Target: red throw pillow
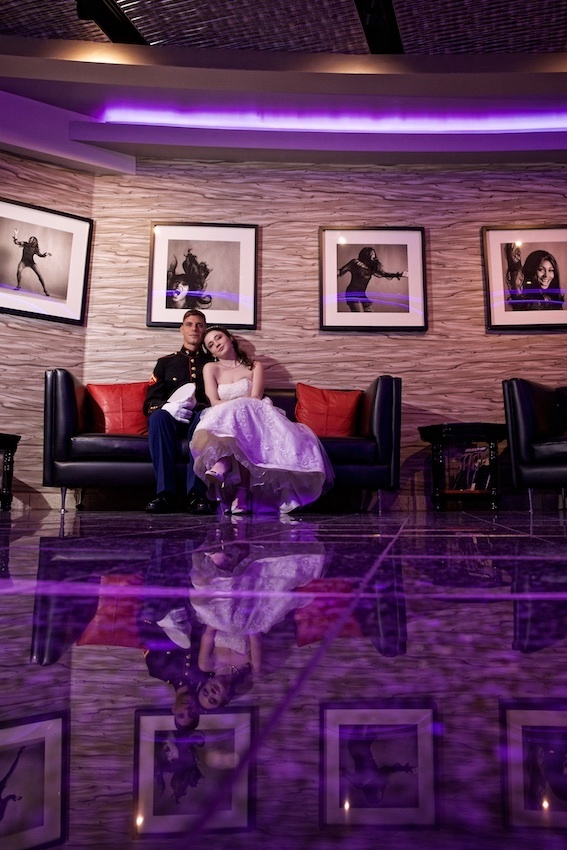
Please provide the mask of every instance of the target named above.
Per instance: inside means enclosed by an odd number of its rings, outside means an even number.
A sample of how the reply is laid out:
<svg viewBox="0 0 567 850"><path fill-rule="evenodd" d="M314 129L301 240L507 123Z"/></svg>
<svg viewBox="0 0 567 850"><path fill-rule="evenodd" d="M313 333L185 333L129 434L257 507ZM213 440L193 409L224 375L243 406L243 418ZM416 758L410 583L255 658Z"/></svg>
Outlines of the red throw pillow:
<svg viewBox="0 0 567 850"><path fill-rule="evenodd" d="M96 613L79 638L76 642L78 646L89 645L125 646L139 648L143 647L137 624L137 616L140 606L140 596L128 595L127 587L143 585L143 577L137 574L124 575L114 574L101 577L100 586L103 592L100 596ZM116 595L108 594L108 590L116 589Z"/></svg>
<svg viewBox="0 0 567 850"><path fill-rule="evenodd" d="M301 593L314 594L314 598L307 606L298 608L293 612L296 625L296 642L299 647L323 640L337 621L351 604L355 585L352 580L338 578L334 579L316 579L296 591ZM360 637L362 633L360 625L353 612L344 622L339 637Z"/></svg>
<svg viewBox="0 0 567 850"><path fill-rule="evenodd" d="M320 437L348 437L353 435L356 413L359 400L363 393L359 389L354 391L323 389L300 383L296 387L297 402L295 412L296 420L308 426Z"/></svg>
<svg viewBox="0 0 567 850"><path fill-rule="evenodd" d="M147 418L143 412L143 406L148 385L146 381L122 384L87 384L87 389L92 399L93 421L95 432L102 433L147 435Z"/></svg>

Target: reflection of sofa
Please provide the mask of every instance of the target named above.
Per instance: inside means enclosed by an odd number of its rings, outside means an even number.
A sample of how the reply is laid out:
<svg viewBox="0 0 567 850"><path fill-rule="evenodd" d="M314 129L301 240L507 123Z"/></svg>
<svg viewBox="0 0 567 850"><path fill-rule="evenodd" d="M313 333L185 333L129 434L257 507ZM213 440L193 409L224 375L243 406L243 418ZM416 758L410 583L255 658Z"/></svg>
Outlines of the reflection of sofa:
<svg viewBox="0 0 567 850"><path fill-rule="evenodd" d="M97 407L89 390L66 369L47 370L45 377L43 484L61 487L63 508L67 487L79 489L109 487L153 488L155 481L146 436L142 434L101 432L100 422L95 429ZM353 425L353 436L321 437L334 469L337 487L364 491L395 491L399 485L400 459L401 379L381 375L361 394L357 403ZM266 393L278 407L283 408L290 419L295 419L296 390L290 389L267 389ZM180 442L178 448L178 471L180 483L184 480L188 446L187 440Z"/></svg>
<svg viewBox="0 0 567 850"><path fill-rule="evenodd" d="M502 381L513 485L517 488L528 488L531 511L533 487L551 490L567 487L567 389L549 387L533 381L519 378Z"/></svg>
<svg viewBox="0 0 567 850"><path fill-rule="evenodd" d="M84 645L95 644L142 647L136 620L140 599L135 588L143 582L143 576L152 553L153 540L141 545L140 539L130 540L122 537L118 548L116 540L104 541L98 538L89 541L82 538L41 538L38 571L38 590L35 596L30 658L32 663L45 666L55 663L72 644ZM128 591L129 586L134 589L131 595Z"/></svg>

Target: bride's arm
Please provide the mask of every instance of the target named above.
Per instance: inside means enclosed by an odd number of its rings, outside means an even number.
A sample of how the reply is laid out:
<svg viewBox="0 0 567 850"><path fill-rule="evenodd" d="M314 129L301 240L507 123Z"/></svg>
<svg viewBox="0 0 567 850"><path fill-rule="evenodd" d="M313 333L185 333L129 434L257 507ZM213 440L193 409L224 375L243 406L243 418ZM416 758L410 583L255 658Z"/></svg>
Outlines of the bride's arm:
<svg viewBox="0 0 567 850"><path fill-rule="evenodd" d="M223 402L219 397L218 392L218 384L216 370L216 364L211 362L206 364L203 368L204 390L212 407Z"/></svg>
<svg viewBox="0 0 567 850"><path fill-rule="evenodd" d="M264 388L264 372L262 364L255 360L252 372L252 382L251 397L259 399L263 398Z"/></svg>
<svg viewBox="0 0 567 850"><path fill-rule="evenodd" d="M216 632L216 630L207 625L201 637L198 658L198 668L204 672L210 672L214 671L214 654L215 648L214 639Z"/></svg>

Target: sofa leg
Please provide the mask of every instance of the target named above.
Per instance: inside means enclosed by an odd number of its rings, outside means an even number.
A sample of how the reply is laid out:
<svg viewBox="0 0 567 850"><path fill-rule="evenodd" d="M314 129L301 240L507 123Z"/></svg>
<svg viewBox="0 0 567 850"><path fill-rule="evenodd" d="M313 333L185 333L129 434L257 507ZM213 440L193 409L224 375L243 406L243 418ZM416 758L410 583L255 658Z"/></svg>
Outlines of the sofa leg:
<svg viewBox="0 0 567 850"><path fill-rule="evenodd" d="M61 487L61 506L60 513L63 514L65 513L65 506L67 490L67 487Z"/></svg>
<svg viewBox="0 0 567 850"><path fill-rule="evenodd" d="M377 493L378 507L378 512L379 516L382 516L383 508L382 491L378 489Z"/></svg>

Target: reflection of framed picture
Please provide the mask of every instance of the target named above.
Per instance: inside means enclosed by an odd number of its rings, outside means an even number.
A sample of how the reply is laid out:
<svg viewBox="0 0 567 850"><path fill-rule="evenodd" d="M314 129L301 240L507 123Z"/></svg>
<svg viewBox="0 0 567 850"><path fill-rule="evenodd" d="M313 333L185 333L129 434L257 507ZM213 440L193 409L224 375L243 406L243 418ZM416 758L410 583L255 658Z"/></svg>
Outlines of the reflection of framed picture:
<svg viewBox="0 0 567 850"><path fill-rule="evenodd" d="M257 226L251 225L165 223L153 222L152 229L147 320L147 326L175 327L180 325L183 313L188 309L199 309L206 313L208 324L220 324L231 328L252 329L256 327L257 251Z"/></svg>
<svg viewBox="0 0 567 850"><path fill-rule="evenodd" d="M322 704L320 710L321 773L320 778L320 808L321 824L325 826L388 826L401 827L434 826L436 822L434 737L434 704L402 700L393 702L360 704L338 703Z"/></svg>
<svg viewBox="0 0 567 850"><path fill-rule="evenodd" d="M504 227L482 227L483 248L486 322L487 330L502 331L559 331L567 329L567 310L565 295L567 287L567 227Z"/></svg>
<svg viewBox="0 0 567 850"><path fill-rule="evenodd" d="M320 251L320 329L330 331L427 331L427 319L423 228L357 228L319 227Z"/></svg>
<svg viewBox="0 0 567 850"><path fill-rule="evenodd" d="M252 829L254 819L254 767L250 757L250 749L255 733L255 712L253 708L235 707L227 711L201 715L197 729L185 732L176 730L171 710L140 710L136 712L134 792L136 835L141 836L183 833L193 829L237 831Z"/></svg>
<svg viewBox="0 0 567 850"><path fill-rule="evenodd" d="M0 847L4 850L24 850L63 843L67 836L68 772L68 717L66 713L54 713L0 724Z"/></svg>
<svg viewBox="0 0 567 850"><path fill-rule="evenodd" d="M510 827L567 828L567 701L551 700L540 701L528 700L519 702L501 702L500 713L502 737L502 769L504 800L503 808L505 824Z"/></svg>
<svg viewBox="0 0 567 850"><path fill-rule="evenodd" d="M0 200L0 311L32 317L75 324L83 324L92 234L92 220L29 205Z"/></svg>

